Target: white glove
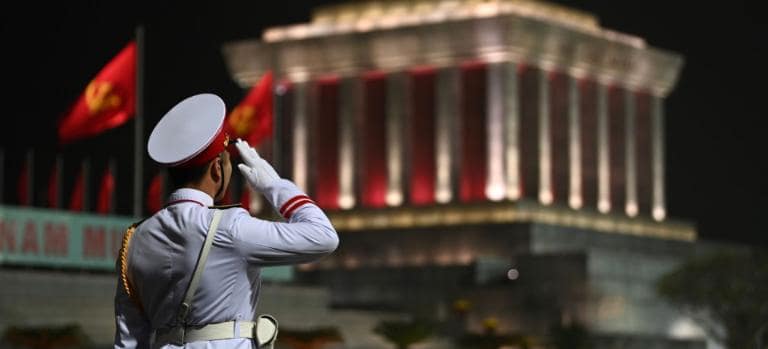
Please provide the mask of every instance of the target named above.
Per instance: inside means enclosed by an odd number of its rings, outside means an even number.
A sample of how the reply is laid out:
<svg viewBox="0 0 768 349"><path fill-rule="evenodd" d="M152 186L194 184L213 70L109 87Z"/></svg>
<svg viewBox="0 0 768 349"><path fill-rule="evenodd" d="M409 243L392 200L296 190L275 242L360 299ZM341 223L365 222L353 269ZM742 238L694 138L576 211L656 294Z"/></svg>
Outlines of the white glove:
<svg viewBox="0 0 768 349"><path fill-rule="evenodd" d="M241 156L244 163L239 164L238 167L244 177L246 178L253 189L263 193L265 189L281 178L267 161L260 157L256 150L245 141L238 139L235 145Z"/></svg>

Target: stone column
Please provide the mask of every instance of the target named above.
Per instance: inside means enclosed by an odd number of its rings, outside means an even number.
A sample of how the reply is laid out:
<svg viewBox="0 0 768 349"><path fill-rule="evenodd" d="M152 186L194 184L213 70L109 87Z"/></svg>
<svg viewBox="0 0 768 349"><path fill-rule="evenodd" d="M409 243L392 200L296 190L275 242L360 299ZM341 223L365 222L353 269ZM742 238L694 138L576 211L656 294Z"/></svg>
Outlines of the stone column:
<svg viewBox="0 0 768 349"><path fill-rule="evenodd" d="M487 199L494 201L498 201L504 199L506 195L505 182L505 168L504 163L505 157L504 140L505 130L504 126L505 98L504 80L508 76L504 75L505 63L492 63L487 65L486 98L487 117L486 121L487 143L487 174L485 194Z"/></svg>
<svg viewBox="0 0 768 349"><path fill-rule="evenodd" d="M542 66L539 72L539 93L538 97L539 109L539 126L538 130L539 140L539 201L546 205L553 202L552 184L551 143L549 94L550 90L549 77L550 71Z"/></svg>
<svg viewBox="0 0 768 349"><path fill-rule="evenodd" d="M626 194L625 211L627 215L633 217L638 214L637 188L636 131L636 111L635 94L634 90L627 88L625 91L625 146L625 164L626 168L625 177L625 186Z"/></svg>
<svg viewBox="0 0 768 349"><path fill-rule="evenodd" d="M519 133L520 115L518 83L518 64L511 62L509 63L503 63L502 73L504 77L504 110L505 116L504 131L505 141L506 185L506 195L509 200L517 200L521 197L520 186L520 144Z"/></svg>
<svg viewBox="0 0 768 349"><path fill-rule="evenodd" d="M338 171L339 175L339 207L343 209L348 209L355 206L356 197L355 188L355 170L356 166L355 161L355 141L356 117L359 113L360 91L362 87L359 78L355 77L346 77L341 80L339 102L339 167Z"/></svg>
<svg viewBox="0 0 768 349"><path fill-rule="evenodd" d="M307 124L308 120L307 109L307 102L308 98L307 91L307 83L303 81L301 82L294 82L293 88L294 92L293 104L292 140L293 166L292 172L294 181L298 187L305 191L309 191L308 184L308 129Z"/></svg>
<svg viewBox="0 0 768 349"><path fill-rule="evenodd" d="M404 119L406 105L407 87L405 74L401 72L396 72L389 75L387 79L386 123L387 155L387 192L386 201L389 206L398 206L403 203L404 195L403 190L404 158L403 154L404 148L404 138L405 134Z"/></svg>
<svg viewBox="0 0 768 349"><path fill-rule="evenodd" d="M610 195L610 178L609 155L609 139L608 116L608 88L604 82L600 81L597 86L597 127L598 149L598 211L605 213L611 210Z"/></svg>
<svg viewBox="0 0 768 349"><path fill-rule="evenodd" d="M569 168L569 206L574 209L578 209L583 205L582 192L581 152L580 113L579 76L572 74L569 77L568 94L568 106Z"/></svg>
<svg viewBox="0 0 768 349"><path fill-rule="evenodd" d="M665 131L663 121L663 97L653 95L651 104L652 152L653 189L652 208L652 214L654 219L658 221L664 220L666 216L665 200L664 161L664 146L665 148L664 135Z"/></svg>
<svg viewBox="0 0 768 349"><path fill-rule="evenodd" d="M439 70L437 74L436 93L436 135L435 139L436 165L435 198L437 203L447 203L455 198L454 187L453 183L457 174L456 169L458 168L454 163L458 158L455 145L458 141L455 132L459 108L459 76L456 67L448 67Z"/></svg>

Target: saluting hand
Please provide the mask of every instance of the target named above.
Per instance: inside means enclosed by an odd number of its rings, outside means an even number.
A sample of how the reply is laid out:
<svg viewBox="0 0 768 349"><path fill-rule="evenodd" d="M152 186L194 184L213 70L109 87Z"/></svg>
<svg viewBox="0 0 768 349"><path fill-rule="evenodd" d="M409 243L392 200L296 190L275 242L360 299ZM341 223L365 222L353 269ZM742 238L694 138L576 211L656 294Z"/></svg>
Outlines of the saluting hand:
<svg viewBox="0 0 768 349"><path fill-rule="evenodd" d="M259 156L258 152L245 141L237 138L235 145L241 156L244 163L239 164L238 167L241 172L253 189L262 192L275 181L281 178L269 163Z"/></svg>

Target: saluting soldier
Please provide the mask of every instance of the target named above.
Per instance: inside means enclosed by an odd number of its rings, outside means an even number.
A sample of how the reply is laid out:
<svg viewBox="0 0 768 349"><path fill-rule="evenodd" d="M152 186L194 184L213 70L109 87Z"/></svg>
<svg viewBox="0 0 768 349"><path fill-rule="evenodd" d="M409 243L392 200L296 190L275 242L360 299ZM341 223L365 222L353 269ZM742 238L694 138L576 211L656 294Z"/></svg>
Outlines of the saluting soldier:
<svg viewBox="0 0 768 349"><path fill-rule="evenodd" d="M237 166L252 188L264 195L269 203L284 216L287 222L272 222L251 217L242 207L226 208L213 206L215 201L222 199L230 181L232 166L228 149L231 145L223 127L226 110L224 102L214 94L200 94L185 99L168 111L153 129L148 142L148 153L153 160L169 168L169 177L174 189L163 209L129 229L125 235L118 263L119 277L115 299L116 334L114 348L249 348L272 347L277 331L277 320L268 316L258 316L257 309L260 287L260 267L310 262L329 254L337 248L338 236L327 216L291 181L280 178L273 168L246 141L233 142L243 161Z"/></svg>

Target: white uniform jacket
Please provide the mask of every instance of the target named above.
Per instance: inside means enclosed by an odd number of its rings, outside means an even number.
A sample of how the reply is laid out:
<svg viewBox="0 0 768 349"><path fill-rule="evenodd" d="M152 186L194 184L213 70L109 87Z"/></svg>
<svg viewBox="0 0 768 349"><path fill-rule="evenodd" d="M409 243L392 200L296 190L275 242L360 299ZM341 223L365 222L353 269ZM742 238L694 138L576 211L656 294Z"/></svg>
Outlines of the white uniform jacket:
<svg viewBox="0 0 768 349"><path fill-rule="evenodd" d="M302 192L290 181L281 179L265 191L265 197L286 218L288 222L274 222L253 218L242 208L225 209L214 239L213 244L187 319L189 327L230 321L255 321L260 287L260 267L301 263L316 260L334 251L338 244L338 236L326 215ZM140 303L140 307L129 297L119 277L115 299L116 334L114 348L148 348L152 347L179 348L173 344L150 343L153 331L177 326L176 316L190 281L215 210L208 207L214 203L210 196L195 189L183 188L171 193L167 206L138 225L129 242L127 253L127 276ZM256 348L254 341L248 338L228 339L187 343L184 348Z"/></svg>

